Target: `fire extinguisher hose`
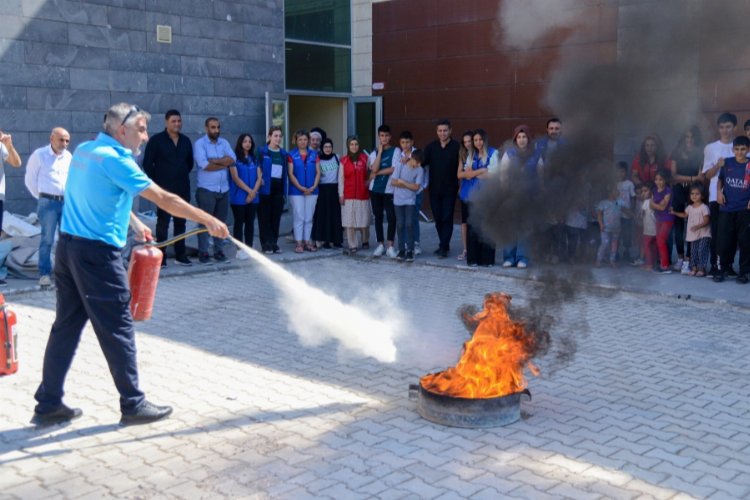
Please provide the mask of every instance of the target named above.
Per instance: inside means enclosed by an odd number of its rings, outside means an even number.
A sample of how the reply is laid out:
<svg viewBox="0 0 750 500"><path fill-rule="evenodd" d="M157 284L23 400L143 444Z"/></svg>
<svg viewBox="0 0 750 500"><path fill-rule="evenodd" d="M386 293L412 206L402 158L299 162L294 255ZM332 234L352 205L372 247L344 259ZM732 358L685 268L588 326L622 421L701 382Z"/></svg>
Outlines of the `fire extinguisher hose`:
<svg viewBox="0 0 750 500"><path fill-rule="evenodd" d="M208 228L197 228L169 239L162 242L156 242L152 241L143 243L139 243L153 246L157 248L163 248L167 246L171 245L178 241L185 239L191 236L199 234L199 233L208 232Z"/></svg>

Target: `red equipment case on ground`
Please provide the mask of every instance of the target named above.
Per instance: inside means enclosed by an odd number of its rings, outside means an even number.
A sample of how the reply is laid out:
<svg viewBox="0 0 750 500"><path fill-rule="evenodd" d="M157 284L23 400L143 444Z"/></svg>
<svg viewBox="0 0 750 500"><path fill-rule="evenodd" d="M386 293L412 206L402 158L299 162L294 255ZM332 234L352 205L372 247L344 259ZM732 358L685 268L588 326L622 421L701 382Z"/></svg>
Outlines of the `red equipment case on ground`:
<svg viewBox="0 0 750 500"><path fill-rule="evenodd" d="M5 302L4 296L0 293L0 376L14 374L18 369L16 315L8 306Z"/></svg>

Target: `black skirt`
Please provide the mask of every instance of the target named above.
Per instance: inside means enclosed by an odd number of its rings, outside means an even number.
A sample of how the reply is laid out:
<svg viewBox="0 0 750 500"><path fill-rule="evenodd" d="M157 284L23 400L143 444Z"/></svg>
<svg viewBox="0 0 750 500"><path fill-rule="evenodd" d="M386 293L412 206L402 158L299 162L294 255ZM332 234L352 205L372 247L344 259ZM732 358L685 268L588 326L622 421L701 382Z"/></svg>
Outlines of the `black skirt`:
<svg viewBox="0 0 750 500"><path fill-rule="evenodd" d="M341 245L343 242L343 231L341 219L341 207L338 194L338 184L319 184L319 192L313 219L312 236L312 240L335 245Z"/></svg>

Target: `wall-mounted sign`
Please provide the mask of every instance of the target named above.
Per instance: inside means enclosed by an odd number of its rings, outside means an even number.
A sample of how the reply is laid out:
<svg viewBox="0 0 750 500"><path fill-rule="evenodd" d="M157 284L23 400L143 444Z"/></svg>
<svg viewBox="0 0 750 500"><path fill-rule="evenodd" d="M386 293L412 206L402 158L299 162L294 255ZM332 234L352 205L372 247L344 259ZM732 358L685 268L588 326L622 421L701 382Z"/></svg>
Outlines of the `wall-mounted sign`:
<svg viewBox="0 0 750 500"><path fill-rule="evenodd" d="M375 90L384 90L385 86L384 82L374 82L372 85L372 89Z"/></svg>

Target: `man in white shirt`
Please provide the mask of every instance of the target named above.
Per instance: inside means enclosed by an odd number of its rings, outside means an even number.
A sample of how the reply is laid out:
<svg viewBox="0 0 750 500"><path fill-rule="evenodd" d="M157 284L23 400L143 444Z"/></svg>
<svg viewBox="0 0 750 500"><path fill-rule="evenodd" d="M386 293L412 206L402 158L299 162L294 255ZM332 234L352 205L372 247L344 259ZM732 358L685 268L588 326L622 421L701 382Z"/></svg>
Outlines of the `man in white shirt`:
<svg viewBox="0 0 750 500"><path fill-rule="evenodd" d="M738 117L731 113L723 113L716 119L720 138L716 141L706 145L704 151L703 173L706 179L710 179L709 190L709 198L711 237L710 251L711 255L711 268L707 276L712 277L718 274L720 264L718 260L716 247L719 211L719 205L717 201L717 187L719 167L718 163L720 159L733 157L733 142ZM730 264L729 269L723 269L730 276L735 275Z"/></svg>
<svg viewBox="0 0 750 500"><path fill-rule="evenodd" d="M39 269L40 277L39 284L44 287L51 286L51 251L55 233L59 226L61 220L63 208L65 187L72 155L67 149L70 142L70 135L67 130L57 127L52 130L50 137L50 144L37 149L32 153L27 162L25 178L25 185L34 198L38 199L38 206L37 213L41 227L41 236L39 252Z"/></svg>

